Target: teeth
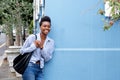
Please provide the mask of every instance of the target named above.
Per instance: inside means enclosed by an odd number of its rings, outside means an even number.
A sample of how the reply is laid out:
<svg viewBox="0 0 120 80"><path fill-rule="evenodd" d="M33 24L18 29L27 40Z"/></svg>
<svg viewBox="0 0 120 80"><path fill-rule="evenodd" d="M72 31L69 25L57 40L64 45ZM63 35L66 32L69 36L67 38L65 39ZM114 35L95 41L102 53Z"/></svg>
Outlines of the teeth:
<svg viewBox="0 0 120 80"><path fill-rule="evenodd" d="M46 30L44 31L47 33L50 31Z"/></svg>

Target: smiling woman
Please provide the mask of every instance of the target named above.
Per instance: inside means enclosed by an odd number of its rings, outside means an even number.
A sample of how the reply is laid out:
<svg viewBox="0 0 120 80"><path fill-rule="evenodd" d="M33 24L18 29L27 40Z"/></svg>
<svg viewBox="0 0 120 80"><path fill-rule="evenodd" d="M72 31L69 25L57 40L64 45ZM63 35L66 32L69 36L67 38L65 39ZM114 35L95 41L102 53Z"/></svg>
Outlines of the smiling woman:
<svg viewBox="0 0 120 80"><path fill-rule="evenodd" d="M48 33L50 32L51 21L50 17L46 16L43 16L41 19L40 24L40 28L41 32L36 34L37 38L36 41L34 36L33 34L28 37L25 42L23 46L20 50L20 53L23 54L27 53L28 52L33 52L32 56L26 69L22 76L23 80L43 80L44 76L43 78L44 74L43 76L43 70L45 62L48 62L52 57L52 56L54 49L54 40L48 37Z"/></svg>

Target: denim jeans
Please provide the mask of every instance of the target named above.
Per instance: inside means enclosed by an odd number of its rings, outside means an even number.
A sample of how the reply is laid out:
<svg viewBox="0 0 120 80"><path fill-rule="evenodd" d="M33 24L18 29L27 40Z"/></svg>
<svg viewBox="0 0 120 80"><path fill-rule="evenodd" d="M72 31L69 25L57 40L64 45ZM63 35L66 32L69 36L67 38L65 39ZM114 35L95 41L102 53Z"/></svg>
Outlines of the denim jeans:
<svg viewBox="0 0 120 80"><path fill-rule="evenodd" d="M25 71L23 75L22 76L23 80L44 80L43 77L44 76L43 73L43 69L41 69L39 64L35 64L30 62L28 65L28 66Z"/></svg>

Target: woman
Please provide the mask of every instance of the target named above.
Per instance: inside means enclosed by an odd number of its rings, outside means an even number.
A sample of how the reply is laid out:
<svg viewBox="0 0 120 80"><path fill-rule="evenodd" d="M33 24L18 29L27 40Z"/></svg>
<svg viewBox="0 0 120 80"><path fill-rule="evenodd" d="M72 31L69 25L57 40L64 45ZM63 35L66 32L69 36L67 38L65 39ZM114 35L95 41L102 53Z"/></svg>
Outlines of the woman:
<svg viewBox="0 0 120 80"><path fill-rule="evenodd" d="M54 50L54 41L50 38L47 36L50 31L51 25L51 19L47 16L45 16L41 18L40 25L40 31L41 29L40 33L36 34L37 38L37 40L35 40L35 35L30 35L26 40L23 46L20 50L20 53L23 54L27 53L28 52L32 52L33 50L33 53L27 68L26 69L23 75L22 76L23 80L44 80L43 78L43 74L44 62L45 62L49 61L52 57L52 54Z"/></svg>

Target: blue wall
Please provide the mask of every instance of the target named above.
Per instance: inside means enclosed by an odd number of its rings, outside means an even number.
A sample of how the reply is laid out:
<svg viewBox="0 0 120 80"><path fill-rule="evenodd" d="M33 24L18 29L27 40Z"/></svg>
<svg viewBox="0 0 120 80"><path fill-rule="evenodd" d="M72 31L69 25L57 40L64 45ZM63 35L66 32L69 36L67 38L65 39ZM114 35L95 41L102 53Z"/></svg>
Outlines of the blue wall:
<svg viewBox="0 0 120 80"><path fill-rule="evenodd" d="M109 31L103 31L103 25L102 19L104 19L104 17L98 14L97 13L100 8L104 9L104 4L102 0L86 0L46 0L45 14L50 16L52 20L52 27L50 35L55 41L56 44L56 48L53 59L50 62L46 64L45 71L45 80L120 80L120 61L120 36L119 38L120 32L120 24L119 26L117 22Z"/></svg>

